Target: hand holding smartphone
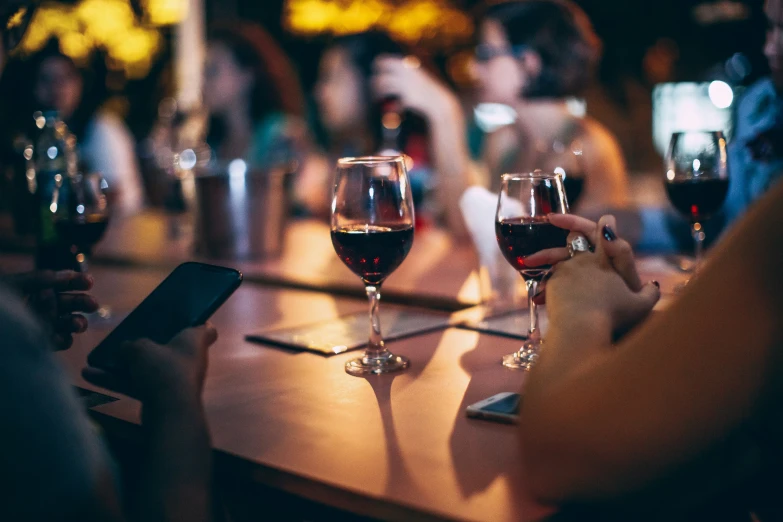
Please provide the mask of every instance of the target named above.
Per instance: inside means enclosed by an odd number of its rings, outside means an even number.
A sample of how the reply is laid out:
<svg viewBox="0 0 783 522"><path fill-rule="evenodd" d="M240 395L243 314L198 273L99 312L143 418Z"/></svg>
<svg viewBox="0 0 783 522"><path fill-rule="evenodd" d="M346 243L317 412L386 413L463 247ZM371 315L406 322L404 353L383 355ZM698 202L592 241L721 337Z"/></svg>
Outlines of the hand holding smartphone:
<svg viewBox="0 0 783 522"><path fill-rule="evenodd" d="M184 329L204 324L242 283L242 274L234 269L192 262L188 262L179 266L119 325L88 355L88 365L98 368L121 372L122 368L118 367L114 355L123 342L140 339L149 339L158 344L163 345L168 343Z"/></svg>

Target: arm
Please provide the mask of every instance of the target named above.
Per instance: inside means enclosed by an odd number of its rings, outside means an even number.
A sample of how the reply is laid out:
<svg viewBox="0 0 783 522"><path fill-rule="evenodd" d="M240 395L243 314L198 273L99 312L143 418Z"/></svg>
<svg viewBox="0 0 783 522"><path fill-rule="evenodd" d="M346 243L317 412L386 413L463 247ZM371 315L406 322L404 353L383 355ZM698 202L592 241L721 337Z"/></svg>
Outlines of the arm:
<svg viewBox="0 0 783 522"><path fill-rule="evenodd" d="M205 522L211 519L211 446L201 398L207 362L207 348L218 338L215 330L209 326L184 331L167 345L163 346L144 340L124 345L117 353L118 367L127 368L127 377L114 375L95 368L86 368L83 372L85 379L95 384L139 398L142 402L142 424L146 438L145 464L138 489L138 495L130 510L134 519L139 521L194 522Z"/></svg>
<svg viewBox="0 0 783 522"><path fill-rule="evenodd" d="M404 59L393 57L381 57L376 62L376 74L373 80L373 88L377 96L398 96L405 108L422 115L429 125L432 160L438 177L437 190L437 200L446 217L447 226L454 235L462 239L468 237L458 202L467 187L479 183L479 171L472 165L466 138L466 127L462 109L456 96L445 86L421 68L407 66Z"/></svg>
<svg viewBox="0 0 783 522"><path fill-rule="evenodd" d="M588 257L563 263L548 284L547 296L552 328L539 364L531 375L522 410L523 442L536 496L551 501L603 499L642 488L673 468L685 464L730 435L779 395L775 379L783 368L778 354L783 338L780 321L783 310L783 232L778 225L783 219L783 185L772 192L712 255L710 263L675 304L626 338L615 350L610 349L609 338L614 320L604 310L593 311L594 316L580 315L579 310L558 304L570 302L566 282L574 283Z"/></svg>

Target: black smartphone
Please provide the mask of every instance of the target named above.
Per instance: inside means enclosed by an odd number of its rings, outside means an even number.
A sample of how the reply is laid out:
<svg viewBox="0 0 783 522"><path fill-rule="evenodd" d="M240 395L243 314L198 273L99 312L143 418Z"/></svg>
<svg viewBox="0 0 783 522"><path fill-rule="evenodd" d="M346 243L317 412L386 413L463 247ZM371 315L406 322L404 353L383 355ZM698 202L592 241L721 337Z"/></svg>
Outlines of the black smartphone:
<svg viewBox="0 0 783 522"><path fill-rule="evenodd" d="M118 369L113 360L113 352L124 342L143 338L147 338L159 344L166 344L184 329L204 324L222 305L240 285L242 281L242 273L233 269L193 262L188 262L179 266L88 355L88 363L92 366L105 369Z"/></svg>

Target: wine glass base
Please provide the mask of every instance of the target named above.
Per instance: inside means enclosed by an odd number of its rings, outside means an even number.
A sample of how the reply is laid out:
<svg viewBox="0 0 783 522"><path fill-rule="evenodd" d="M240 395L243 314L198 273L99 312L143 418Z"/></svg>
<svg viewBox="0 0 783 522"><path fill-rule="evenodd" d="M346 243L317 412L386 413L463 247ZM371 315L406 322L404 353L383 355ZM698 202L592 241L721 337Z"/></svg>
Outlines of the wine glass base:
<svg viewBox="0 0 783 522"><path fill-rule="evenodd" d="M410 363L409 359L403 356L389 354L389 357L377 358L370 358L364 357L351 360L345 364L345 369L346 373L356 376L377 375L401 371L409 367Z"/></svg>
<svg viewBox="0 0 783 522"><path fill-rule="evenodd" d="M523 354L515 353L503 357L502 362L503 366L510 369L528 371L533 367L539 355L536 353L523 352Z"/></svg>

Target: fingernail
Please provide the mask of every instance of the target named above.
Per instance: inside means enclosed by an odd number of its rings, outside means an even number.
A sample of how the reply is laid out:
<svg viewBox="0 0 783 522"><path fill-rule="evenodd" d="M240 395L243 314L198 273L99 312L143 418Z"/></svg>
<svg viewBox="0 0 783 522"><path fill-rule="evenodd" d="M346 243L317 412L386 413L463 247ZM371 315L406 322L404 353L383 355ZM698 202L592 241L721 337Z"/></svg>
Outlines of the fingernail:
<svg viewBox="0 0 783 522"><path fill-rule="evenodd" d="M607 241L612 242L616 240L617 236L609 225L605 225L603 228L603 236Z"/></svg>
<svg viewBox="0 0 783 522"><path fill-rule="evenodd" d="M657 281L654 280L650 282L654 285L660 290L660 283Z"/></svg>

